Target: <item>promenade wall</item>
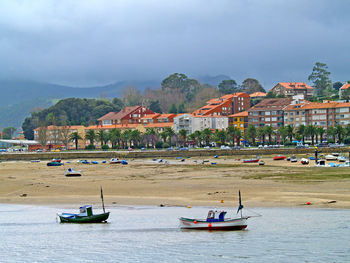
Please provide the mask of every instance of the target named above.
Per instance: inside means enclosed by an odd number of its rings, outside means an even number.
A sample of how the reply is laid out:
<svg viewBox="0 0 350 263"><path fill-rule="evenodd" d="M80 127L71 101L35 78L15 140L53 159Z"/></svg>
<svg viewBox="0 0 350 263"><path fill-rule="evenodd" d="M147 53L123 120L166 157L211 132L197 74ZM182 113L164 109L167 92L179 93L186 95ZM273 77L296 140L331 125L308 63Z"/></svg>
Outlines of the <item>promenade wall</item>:
<svg viewBox="0 0 350 263"><path fill-rule="evenodd" d="M236 156L275 155L280 154L287 155L308 154L312 155L316 152L314 148L303 149L281 148L274 149L253 149L231 150L207 150L173 151L133 151L129 152L123 151L89 151L63 152L31 153L4 153L0 154L0 160L4 161L19 160L49 160L54 158L71 159L108 159L117 157L120 158L155 158L187 157L206 157L218 155L221 156ZM348 153L350 149L348 148L319 148L319 152L323 154L328 154L333 152Z"/></svg>

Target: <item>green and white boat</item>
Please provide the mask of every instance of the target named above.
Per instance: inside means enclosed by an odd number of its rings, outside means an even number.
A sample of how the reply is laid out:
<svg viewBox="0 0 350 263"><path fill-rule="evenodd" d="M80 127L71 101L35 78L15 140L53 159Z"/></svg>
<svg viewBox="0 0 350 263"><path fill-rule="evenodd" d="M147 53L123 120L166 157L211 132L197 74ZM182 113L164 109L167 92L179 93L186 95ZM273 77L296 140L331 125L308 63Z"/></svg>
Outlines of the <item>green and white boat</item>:
<svg viewBox="0 0 350 263"><path fill-rule="evenodd" d="M64 213L58 215L61 223L100 223L107 222L110 212L105 212L101 214L93 214L92 207L91 205L87 205L80 207L80 214Z"/></svg>

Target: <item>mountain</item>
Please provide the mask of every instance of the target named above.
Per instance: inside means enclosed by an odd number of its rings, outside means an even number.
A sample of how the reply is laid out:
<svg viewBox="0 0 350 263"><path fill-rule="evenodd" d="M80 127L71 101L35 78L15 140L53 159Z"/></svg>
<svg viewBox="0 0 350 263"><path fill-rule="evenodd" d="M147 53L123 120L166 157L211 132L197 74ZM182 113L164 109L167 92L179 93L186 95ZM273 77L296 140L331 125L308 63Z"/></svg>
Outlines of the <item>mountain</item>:
<svg viewBox="0 0 350 263"><path fill-rule="evenodd" d="M45 108L55 104L53 103L59 99L72 97L83 98L114 98L122 95L122 90L128 86L135 86L142 90L149 86L155 88L160 85L160 81L123 81L101 86L87 87L83 88L31 81L5 80L0 80L0 125L1 129L12 126L18 128L20 127L25 117L29 116L32 110L38 108Z"/></svg>

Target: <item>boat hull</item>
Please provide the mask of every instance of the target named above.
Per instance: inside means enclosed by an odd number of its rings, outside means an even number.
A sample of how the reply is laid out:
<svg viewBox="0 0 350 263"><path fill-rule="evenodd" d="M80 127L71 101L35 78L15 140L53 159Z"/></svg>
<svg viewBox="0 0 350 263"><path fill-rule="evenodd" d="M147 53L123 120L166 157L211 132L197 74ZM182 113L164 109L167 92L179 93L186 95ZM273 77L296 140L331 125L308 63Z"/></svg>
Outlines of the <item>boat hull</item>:
<svg viewBox="0 0 350 263"><path fill-rule="evenodd" d="M208 222L205 220L184 218L182 217L178 220L180 220L180 228L183 229L204 230L242 230L246 228L247 227L247 223L248 217L239 218L235 219L228 219L224 221L218 222Z"/></svg>
<svg viewBox="0 0 350 263"><path fill-rule="evenodd" d="M77 215L69 217L68 216L58 215L61 223L99 223L106 222L109 216L110 212L108 212L106 213L98 214L90 216L79 216Z"/></svg>
<svg viewBox="0 0 350 263"><path fill-rule="evenodd" d="M255 163L259 162L259 159L247 159L243 160L243 163Z"/></svg>

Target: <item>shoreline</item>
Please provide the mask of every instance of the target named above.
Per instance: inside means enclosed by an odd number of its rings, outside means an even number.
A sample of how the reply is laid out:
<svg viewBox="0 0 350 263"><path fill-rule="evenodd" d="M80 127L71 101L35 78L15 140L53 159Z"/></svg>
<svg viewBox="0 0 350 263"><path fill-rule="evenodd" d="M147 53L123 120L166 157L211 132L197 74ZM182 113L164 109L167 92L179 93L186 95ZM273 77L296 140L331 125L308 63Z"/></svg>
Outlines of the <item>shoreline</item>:
<svg viewBox="0 0 350 263"><path fill-rule="evenodd" d="M292 163L285 161L274 161L269 157L264 157L266 165L262 167L255 164L245 164L231 156L224 156L217 159L209 158L208 164L201 165L193 157L182 162L174 158L167 158L168 164L158 163L148 159L128 159L129 165L117 165L107 164L86 165L78 163L74 160L64 160L66 168L70 167L83 171L83 176L75 178L68 178L63 175L64 167L47 167L46 162L34 163L22 161L1 162L0 167L0 203L5 204L51 205L74 205L91 204L98 207L101 203L99 186L103 187L105 206L124 205L181 206L185 207L192 206L236 207L238 203L238 190L241 190L243 205L248 208L259 207L285 207L290 208L297 207L350 209L350 177L349 168L322 168L301 166L300 163ZM214 161L217 165L210 165ZM312 205L305 205L310 201Z"/></svg>

